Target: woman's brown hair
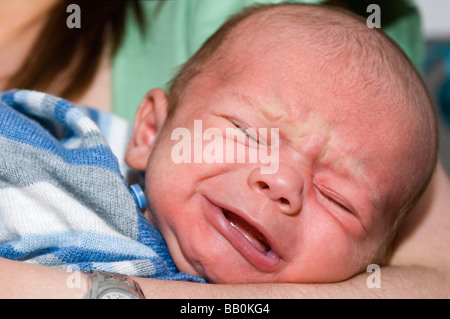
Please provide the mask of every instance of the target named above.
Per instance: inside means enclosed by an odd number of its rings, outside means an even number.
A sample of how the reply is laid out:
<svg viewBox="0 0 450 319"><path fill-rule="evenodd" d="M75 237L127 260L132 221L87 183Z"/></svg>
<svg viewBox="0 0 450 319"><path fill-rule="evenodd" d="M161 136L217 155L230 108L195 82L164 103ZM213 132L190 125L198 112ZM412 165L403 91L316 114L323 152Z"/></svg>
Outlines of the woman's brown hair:
<svg viewBox="0 0 450 319"><path fill-rule="evenodd" d="M105 48L109 47L111 56L116 52L123 38L125 27L125 21L128 10L132 10L143 32L146 23L138 0L116 1L88 0L70 1L58 1L48 14L48 19L26 59L7 85L7 89L29 89L47 92L69 99L79 97L89 86L93 79ZM80 7L81 28L68 28L65 22L71 13L66 12L68 5L74 3Z"/></svg>

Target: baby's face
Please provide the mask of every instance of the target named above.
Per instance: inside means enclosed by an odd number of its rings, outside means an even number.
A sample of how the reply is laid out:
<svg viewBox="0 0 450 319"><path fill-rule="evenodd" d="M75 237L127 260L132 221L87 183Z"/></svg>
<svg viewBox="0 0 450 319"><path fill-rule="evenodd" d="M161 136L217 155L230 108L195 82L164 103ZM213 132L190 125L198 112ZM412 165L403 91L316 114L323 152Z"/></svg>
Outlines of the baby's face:
<svg viewBox="0 0 450 319"><path fill-rule="evenodd" d="M316 70L312 59L305 57L301 63L274 63L288 59L289 53L281 50L257 59L236 60L235 72L216 78L213 72L204 72L192 81L185 96L174 115L161 132L149 158L146 187L152 208L147 214L163 234L175 263L181 271L205 277L214 282L316 282L341 280L365 270L372 260L388 227L389 206L397 195L396 174L402 170L396 163L402 152L402 143L395 137L397 124L393 114L379 112L381 105L369 100L356 86L339 83ZM253 127L257 133L266 128L266 137L247 137L243 143L246 154L244 161L238 162L236 152L233 160L213 161L207 159L213 139L207 140L204 133L208 130L223 141L223 146L233 143L226 133L227 128L244 130ZM191 133L191 149L190 163L180 162L181 131ZM249 160L250 149L270 143L270 162ZM215 158L226 158L227 153ZM262 168L273 167L264 172Z"/></svg>

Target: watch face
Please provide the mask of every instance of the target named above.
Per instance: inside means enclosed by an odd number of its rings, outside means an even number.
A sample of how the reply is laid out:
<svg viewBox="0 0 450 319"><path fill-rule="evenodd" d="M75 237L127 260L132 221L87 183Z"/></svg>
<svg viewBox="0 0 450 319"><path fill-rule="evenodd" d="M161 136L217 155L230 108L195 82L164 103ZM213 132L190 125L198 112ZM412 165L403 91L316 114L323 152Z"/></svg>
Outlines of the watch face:
<svg viewBox="0 0 450 319"><path fill-rule="evenodd" d="M138 299L138 297L132 293L126 290L119 289L115 288L111 288L104 291L98 296L98 299Z"/></svg>

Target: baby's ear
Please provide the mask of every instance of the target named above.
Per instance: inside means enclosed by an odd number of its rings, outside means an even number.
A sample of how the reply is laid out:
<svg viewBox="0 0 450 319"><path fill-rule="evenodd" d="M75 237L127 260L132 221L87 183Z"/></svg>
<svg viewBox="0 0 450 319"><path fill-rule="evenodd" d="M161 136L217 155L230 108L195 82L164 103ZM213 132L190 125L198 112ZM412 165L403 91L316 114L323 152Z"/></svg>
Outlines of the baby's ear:
<svg viewBox="0 0 450 319"><path fill-rule="evenodd" d="M128 145L125 157L126 163L133 169L141 171L145 171L148 159L156 137L158 133L164 124L167 114L168 100L165 92L161 89L153 89L147 93L145 97L139 106L134 121L132 135Z"/></svg>

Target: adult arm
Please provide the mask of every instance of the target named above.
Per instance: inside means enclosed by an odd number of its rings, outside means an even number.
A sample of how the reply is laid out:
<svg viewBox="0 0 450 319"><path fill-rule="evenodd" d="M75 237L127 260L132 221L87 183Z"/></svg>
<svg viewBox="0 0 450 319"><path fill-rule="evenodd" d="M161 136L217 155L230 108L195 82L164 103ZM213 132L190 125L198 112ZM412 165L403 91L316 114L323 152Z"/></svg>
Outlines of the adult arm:
<svg viewBox="0 0 450 319"><path fill-rule="evenodd" d="M26 299L35 299L39 298L46 299L79 299L84 297L90 288L90 280L87 275L79 272L69 272L65 270L17 261L0 258L0 299L17 299L21 298Z"/></svg>
<svg viewBox="0 0 450 319"><path fill-rule="evenodd" d="M448 298L450 281L447 273L429 267L407 266L399 267L389 266L381 269L381 288L368 288L366 281L370 274L362 274L344 282L329 284L273 284L225 285L190 283L174 281L167 281L151 279L135 278L139 283L147 298L178 298L187 299L191 298L204 299L224 298L229 299L251 298L262 299L267 298L276 299L299 298ZM69 273L64 270L3 259L0 259L0 287L0 299L11 298L42 298L47 299L56 298L61 299L65 298L76 299L83 298L89 289L90 282L87 276L81 273ZM80 285L73 284L77 275Z"/></svg>
<svg viewBox="0 0 450 319"><path fill-rule="evenodd" d="M190 283L171 281L163 281L148 279L136 278L140 284L146 297L149 298L216 299L262 299L267 298L271 299L310 298L409 298L446 298L450 296L449 290L450 282L448 273L428 267L414 266L405 266L399 267L389 266L381 269L381 288L368 288L366 283L370 273L362 274L343 282L328 284L240 284L223 285Z"/></svg>

